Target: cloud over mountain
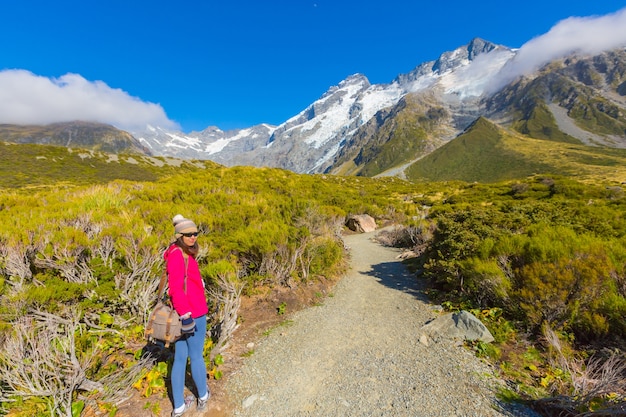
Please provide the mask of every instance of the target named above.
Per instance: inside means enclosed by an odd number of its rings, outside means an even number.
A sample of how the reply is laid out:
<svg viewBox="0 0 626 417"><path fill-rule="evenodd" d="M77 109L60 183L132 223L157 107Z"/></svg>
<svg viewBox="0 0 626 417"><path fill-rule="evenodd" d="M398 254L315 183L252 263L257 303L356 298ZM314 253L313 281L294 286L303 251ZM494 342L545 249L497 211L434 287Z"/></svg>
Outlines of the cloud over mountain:
<svg viewBox="0 0 626 417"><path fill-rule="evenodd" d="M143 101L120 89L115 89L100 81L90 81L77 74L68 73L58 78L50 78L36 75L26 70L2 70L0 74L0 123L27 124L46 124L55 122L79 120L107 123L123 129L145 128L148 124L177 129L177 124L169 119L160 105Z"/></svg>
<svg viewBox="0 0 626 417"><path fill-rule="evenodd" d="M626 7L616 12L602 16L580 17L570 17L559 22L546 33L527 42L518 50L515 57L504 67L499 76L493 82L491 90L496 90L518 77L532 72L553 60L562 58L573 53L588 54L594 54L613 49L626 46Z"/></svg>

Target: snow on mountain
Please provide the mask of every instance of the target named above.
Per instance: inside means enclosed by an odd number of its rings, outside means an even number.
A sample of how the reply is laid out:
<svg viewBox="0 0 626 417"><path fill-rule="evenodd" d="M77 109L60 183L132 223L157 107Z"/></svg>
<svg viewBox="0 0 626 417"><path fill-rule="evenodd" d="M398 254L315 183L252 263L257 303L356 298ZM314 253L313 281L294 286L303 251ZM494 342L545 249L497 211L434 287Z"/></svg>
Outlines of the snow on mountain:
<svg viewBox="0 0 626 417"><path fill-rule="evenodd" d="M350 110L359 93L369 84L365 78L356 76L356 83L345 81L339 84L339 89L345 97L332 103L330 106L326 107L326 102L331 101L337 92L330 95L326 95L315 103L325 108L324 112L308 120L298 127L302 134L310 133L303 141L314 148L318 149L338 133L345 124L346 120L350 120Z"/></svg>
<svg viewBox="0 0 626 417"><path fill-rule="evenodd" d="M514 57L514 51L506 49L500 49L488 55L480 55L470 62L469 61L454 70L450 70L442 74L438 77L437 84L443 88L445 94L452 94L456 95L460 98L478 97L482 96L492 79L508 61Z"/></svg>
<svg viewBox="0 0 626 417"><path fill-rule="evenodd" d="M261 138L263 140L266 135L259 132L253 128L248 128L237 131L233 136L221 138L216 140L215 142L207 143L204 152L209 155L213 155L222 151L231 143L243 139L248 138L257 139ZM261 125L266 128L268 133L271 135L276 128L269 125Z"/></svg>
<svg viewBox="0 0 626 417"><path fill-rule="evenodd" d="M489 81L515 54L513 50L475 38L468 45L443 54L435 61L421 64L408 74L399 75L392 83L371 85L363 74L354 74L329 89L324 95L301 112L278 126L259 125L239 130L223 131L213 126L200 132L185 134L152 127L143 132L135 133L135 137L151 149L154 154L199 159L209 159L228 166L245 165L279 167L302 173L322 172L327 168L342 147L357 130L381 110L395 105L407 94L428 90L454 101L474 100L485 92Z"/></svg>
<svg viewBox="0 0 626 417"><path fill-rule="evenodd" d="M143 132L134 132L133 134L140 142L148 147L155 154L184 158L213 160L220 163L227 163L228 159L223 158L219 155L230 147L234 147L236 143L258 142L265 143L276 128L266 124L261 124L250 128L224 131L216 127L210 127L200 132L194 132L186 134L156 127L150 126Z"/></svg>
<svg viewBox="0 0 626 417"><path fill-rule="evenodd" d="M364 123L371 119L377 112L384 108L389 107L397 103L406 93L396 82L389 85L373 85L363 93L360 99L362 106L360 117L361 119L361 123Z"/></svg>

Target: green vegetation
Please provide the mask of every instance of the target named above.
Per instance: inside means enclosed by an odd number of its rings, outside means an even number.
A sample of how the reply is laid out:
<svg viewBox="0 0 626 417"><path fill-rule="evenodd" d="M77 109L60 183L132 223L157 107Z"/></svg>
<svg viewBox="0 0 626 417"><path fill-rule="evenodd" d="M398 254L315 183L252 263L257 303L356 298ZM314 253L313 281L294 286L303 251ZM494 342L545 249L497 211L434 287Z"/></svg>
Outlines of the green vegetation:
<svg viewBox="0 0 626 417"><path fill-rule="evenodd" d="M54 123L46 125L22 125L0 124L0 141L19 143L37 143L64 146L113 153L127 153L144 154L145 150L141 144L127 132L118 129L110 125L100 123L80 121Z"/></svg>
<svg viewBox="0 0 626 417"><path fill-rule="evenodd" d="M491 182L517 178L523 178L534 173L550 171L553 167L518 151L521 140L512 136L494 124L483 118L479 118L467 129L465 133L410 166L406 171L407 178L418 180L443 181L458 179L469 181Z"/></svg>
<svg viewBox="0 0 626 417"><path fill-rule="evenodd" d="M541 177L526 182L513 184L499 190L493 186L488 201L483 200L485 187L469 187L448 200L446 204L431 210L431 217L438 225L428 251L425 273L446 296L470 301L476 308L497 307L503 309L508 317L524 324L526 330L538 335L544 322L573 333L579 343L625 337L626 328L620 318L626 311L623 289L624 280L626 221L623 217L626 202L620 189L608 190L604 187L584 185L566 180Z"/></svg>
<svg viewBox="0 0 626 417"><path fill-rule="evenodd" d="M212 378L221 378L219 350L226 344L237 317L237 301L242 294L254 294L259 287L296 287L322 276L332 280L341 274L345 266L343 243L338 236L348 213L368 213L378 218L393 219L405 210L401 190L408 192L412 184L396 179L381 180L300 175L277 169L223 168L211 163L188 162L178 166L153 164L153 157L132 162L134 181L123 179L109 181L83 174L92 165L116 178L124 178L123 170L111 170L107 156L97 154L86 164L65 148L28 145L5 145L23 150L11 165L17 178L28 171L30 187L18 188L10 179L0 194L0 324L4 349L0 350L0 407L35 415L67 415L69 408L90 414L104 403L114 408L121 394L132 386L147 397L164 395L168 357L144 355L143 328L156 293L164 249L173 239L172 217L179 212L195 220L202 234L199 264L206 280L208 296L216 315L211 326L220 331L205 346L208 369ZM64 170L47 171L62 155L69 164ZM66 366L75 379L59 377L58 368ZM288 306L280 304L277 311L284 315ZM148 366L155 357L159 360L155 366ZM47 158L35 158L45 152Z"/></svg>
<svg viewBox="0 0 626 417"><path fill-rule="evenodd" d="M430 138L439 125L448 116L445 110L441 108L431 108L426 110L409 96L404 98L404 107L395 117L391 118L379 129L377 134L380 145L361 149L359 156L362 166L359 175L372 177L386 170L406 163L420 155L426 154L429 148L432 148L434 139Z"/></svg>
<svg viewBox="0 0 626 417"><path fill-rule="evenodd" d="M520 179L539 174L546 174L572 177L585 181L613 181L617 182L626 181L626 150L613 148L596 147L525 137L510 131L506 131L484 118L478 118L463 134L411 165L406 171L407 178L417 181L440 181L461 180L469 182L475 181L489 183L501 181Z"/></svg>
<svg viewBox="0 0 626 417"><path fill-rule="evenodd" d="M210 325L215 329L227 329L237 317L237 299L268 288L295 288L322 277L332 279L342 275L346 258L340 235L346 214L367 213L382 222L405 225L395 239L421 255L410 261L419 278L429 282L431 298L449 309L469 309L488 326L497 342L471 345L476 354L497 364L514 389L503 397L539 401L557 397L574 399L569 409L587 412L609 407L625 398L614 383L605 390L581 393L577 381L597 363L612 364L608 347L623 353L626 336L626 198L621 184L603 178L619 170L620 150L590 150L570 144L520 138L480 118L457 144L434 156L441 162L465 158L455 169L460 173L483 157L484 164L472 172L485 183L451 182L409 182L393 178L342 177L325 175L300 175L279 169L225 168L209 163L188 162L179 166L154 164L154 159L137 159L134 173L150 172L152 177L108 180L83 175L84 159L78 158L52 179L43 168L52 164L54 151L71 159L74 154L60 148L23 145L23 152L14 152L14 178L30 170L29 187L18 188L13 178L5 183L0 194L0 348L0 407L17 415L88 415L106 410L114 416L120 395L131 386L146 397L147 412L159 413L157 397L164 398L168 356L146 356L142 330L160 278L163 250L172 238L171 218L178 212L195 220L202 234L199 262L213 309L218 312ZM527 151L558 149L570 169L587 168L584 182L553 175L524 176L522 167L530 161ZM229 334L220 334L206 341L205 354L210 377L220 379L221 350ZM553 166L552 151L537 154L533 171ZM106 171L107 156L93 154L91 162ZM499 180L488 179L488 169L508 172ZM287 303L274 304L278 316L288 312ZM517 141L518 154L508 151L511 141ZM47 158L34 157L48 151Z"/></svg>
<svg viewBox="0 0 626 417"><path fill-rule="evenodd" d="M618 376L601 391L581 393L579 383L601 367L595 361L610 363L624 351L626 306L626 200L622 187L586 184L562 178L540 176L521 181L484 185L475 184L463 186L443 201L436 200L431 203L430 219L436 226L427 246L414 266L431 285L431 295L434 300L446 301L443 306L470 309L492 330L497 344L489 348L478 344L473 347L479 355L491 358L499 364L504 374L517 388L517 398L545 401L556 396L570 396L571 403L559 411L588 412L611 407L624 400L621 382ZM625 365L622 357L620 365L607 365L603 372L619 374Z"/></svg>
<svg viewBox="0 0 626 417"><path fill-rule="evenodd" d="M560 130L551 112L544 103L539 103L530 109L525 117L521 120L515 123L513 127L521 133L533 138L562 142L580 144L579 140L564 133Z"/></svg>
<svg viewBox="0 0 626 417"><path fill-rule="evenodd" d="M104 184L117 179L122 179L134 181L154 181L165 175L170 175L188 170L195 170L199 167L214 167L218 165L210 162L186 162L160 157L156 158L132 154L124 154L116 155L95 151L76 149L72 150L62 146L25 144L18 145L0 142L0 188L17 188L21 187L58 186L65 183L73 185L84 185L98 183Z"/></svg>

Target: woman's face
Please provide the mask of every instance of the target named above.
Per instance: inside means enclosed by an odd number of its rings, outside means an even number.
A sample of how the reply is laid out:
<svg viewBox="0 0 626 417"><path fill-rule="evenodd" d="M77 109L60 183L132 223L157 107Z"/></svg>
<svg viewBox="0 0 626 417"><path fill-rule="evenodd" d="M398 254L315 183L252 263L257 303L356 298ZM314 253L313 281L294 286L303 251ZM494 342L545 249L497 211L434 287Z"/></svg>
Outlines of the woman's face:
<svg viewBox="0 0 626 417"><path fill-rule="evenodd" d="M198 236L198 235L197 231L193 233L183 233L182 235L184 244L190 247L194 245L196 241Z"/></svg>

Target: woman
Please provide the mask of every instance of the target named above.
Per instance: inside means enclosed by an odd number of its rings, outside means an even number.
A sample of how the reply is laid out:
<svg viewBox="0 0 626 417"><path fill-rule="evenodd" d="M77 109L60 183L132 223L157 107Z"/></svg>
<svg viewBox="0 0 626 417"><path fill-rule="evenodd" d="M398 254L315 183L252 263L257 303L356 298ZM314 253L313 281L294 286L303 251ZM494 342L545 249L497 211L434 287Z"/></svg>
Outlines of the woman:
<svg viewBox="0 0 626 417"><path fill-rule="evenodd" d="M168 275L169 293L174 308L182 318L184 336L174 343L174 360L171 372L171 380L173 403L172 417L180 417L190 408L195 400L193 396L184 397L185 378L188 357L189 358L192 377L197 390L197 410L205 410L210 394L206 377L206 367L203 356L204 343L206 334L208 306L205 295L204 284L195 257L198 251L198 246L197 242L198 230L194 222L178 214L173 219L176 239L165 252L164 256Z"/></svg>

